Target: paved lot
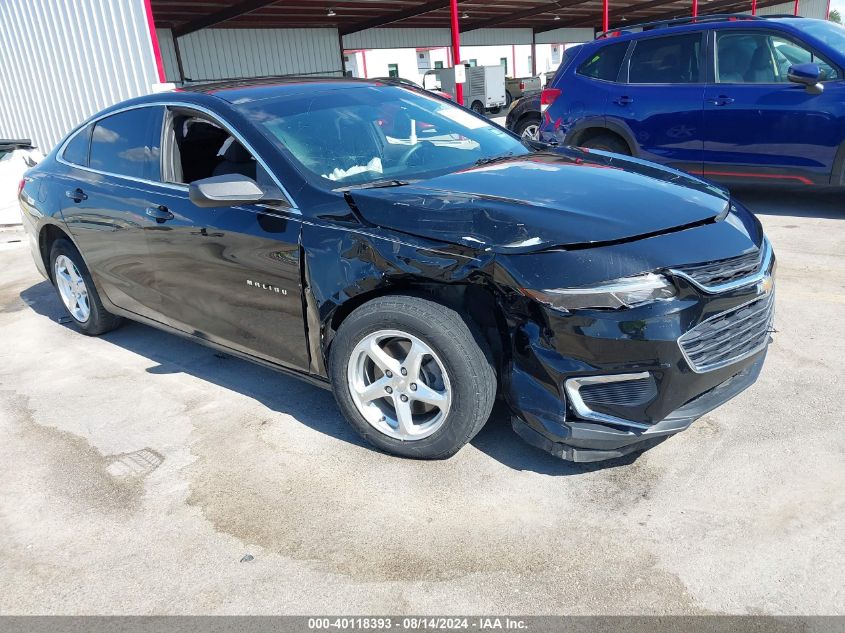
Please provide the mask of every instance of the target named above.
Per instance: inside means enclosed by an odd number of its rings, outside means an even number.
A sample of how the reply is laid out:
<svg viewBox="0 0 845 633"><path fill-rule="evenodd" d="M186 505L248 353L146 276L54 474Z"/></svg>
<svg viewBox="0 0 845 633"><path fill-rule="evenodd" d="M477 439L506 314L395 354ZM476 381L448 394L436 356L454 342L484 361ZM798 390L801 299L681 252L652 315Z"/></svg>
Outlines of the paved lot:
<svg viewBox="0 0 845 633"><path fill-rule="evenodd" d="M763 219L779 257L777 336L759 384L645 455L608 466L573 466L523 445L500 414L472 443L450 461L426 463L388 457L363 446L340 417L329 393L131 322L102 339L88 339L57 321L60 306L50 286L40 279L14 233L0 235L0 613L626 613L845 613L845 435L844 428L845 209L841 194L739 192Z"/></svg>

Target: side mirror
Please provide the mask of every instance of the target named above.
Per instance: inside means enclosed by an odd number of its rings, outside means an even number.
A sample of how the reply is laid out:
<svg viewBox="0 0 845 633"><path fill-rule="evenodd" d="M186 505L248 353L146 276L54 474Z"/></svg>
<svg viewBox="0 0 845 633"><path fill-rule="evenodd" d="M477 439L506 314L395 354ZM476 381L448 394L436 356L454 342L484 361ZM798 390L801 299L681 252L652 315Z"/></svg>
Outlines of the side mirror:
<svg viewBox="0 0 845 633"><path fill-rule="evenodd" d="M805 86L808 93L813 94L820 94L824 91L824 87L821 82L822 76L822 72L819 66L814 63L806 63L802 64L796 64L791 66L788 71L788 78L790 82L797 83Z"/></svg>
<svg viewBox="0 0 845 633"><path fill-rule="evenodd" d="M246 204L270 201L270 197L255 181L248 177L240 174L228 174L203 179L192 182L189 186L189 198L197 206L207 208L236 206Z"/></svg>

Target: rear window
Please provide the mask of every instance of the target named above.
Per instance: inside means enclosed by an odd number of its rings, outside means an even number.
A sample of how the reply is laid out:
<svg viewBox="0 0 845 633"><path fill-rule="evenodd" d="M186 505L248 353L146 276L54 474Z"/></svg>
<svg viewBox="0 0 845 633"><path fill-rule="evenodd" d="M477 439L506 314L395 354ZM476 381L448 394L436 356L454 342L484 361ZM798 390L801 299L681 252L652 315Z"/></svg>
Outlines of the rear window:
<svg viewBox="0 0 845 633"><path fill-rule="evenodd" d="M92 126L88 125L74 135L65 148L62 157L67 162L84 167L88 165L88 159L90 135Z"/></svg>
<svg viewBox="0 0 845 633"><path fill-rule="evenodd" d="M140 107L109 116L98 121L93 128L89 163L90 167L110 173L142 179L156 180L160 179L160 149L161 127L163 113L161 107Z"/></svg>
<svg viewBox="0 0 845 633"><path fill-rule="evenodd" d="M629 83L644 84L674 84L697 83L701 80L700 71L701 33L682 35L641 40L637 41L629 62Z"/></svg>
<svg viewBox="0 0 845 633"><path fill-rule="evenodd" d="M622 42L603 47L597 51L584 62L582 63L577 72L581 75L592 78L607 81L616 81L628 47L628 42Z"/></svg>

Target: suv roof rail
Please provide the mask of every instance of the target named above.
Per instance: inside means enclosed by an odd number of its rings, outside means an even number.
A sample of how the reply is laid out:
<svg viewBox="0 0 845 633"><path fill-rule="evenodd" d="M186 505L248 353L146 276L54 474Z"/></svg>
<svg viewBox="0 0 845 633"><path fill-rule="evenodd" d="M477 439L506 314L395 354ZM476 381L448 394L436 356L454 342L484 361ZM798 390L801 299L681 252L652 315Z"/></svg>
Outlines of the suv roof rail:
<svg viewBox="0 0 845 633"><path fill-rule="evenodd" d="M640 28L644 31L659 28L664 28L689 24L693 24L713 22L747 20L765 20L770 18L795 17L783 15L759 16L755 16L739 13L727 13L723 14L702 15L695 17L691 16L667 19L641 23L626 24L622 27L603 32L597 34L596 39L619 36L630 33L632 29Z"/></svg>

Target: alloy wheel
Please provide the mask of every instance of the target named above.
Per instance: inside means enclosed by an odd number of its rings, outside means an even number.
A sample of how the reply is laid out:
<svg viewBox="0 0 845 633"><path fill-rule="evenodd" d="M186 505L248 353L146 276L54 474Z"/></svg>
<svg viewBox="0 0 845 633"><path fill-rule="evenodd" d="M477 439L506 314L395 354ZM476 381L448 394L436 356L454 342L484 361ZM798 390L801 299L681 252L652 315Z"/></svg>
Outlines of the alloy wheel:
<svg viewBox="0 0 845 633"><path fill-rule="evenodd" d="M71 259L65 255L60 255L55 259L54 270L54 275L59 293L65 306L73 317L80 323L84 323L89 319L91 311L87 287L83 278L78 269Z"/></svg>
<svg viewBox="0 0 845 633"><path fill-rule="evenodd" d="M347 377L350 394L357 409L369 424L382 433L398 440L415 441L431 436L445 423L452 401L452 391L449 377L442 362L429 345L413 335L396 330L380 330L365 336L353 350L348 364Z"/></svg>
<svg viewBox="0 0 845 633"><path fill-rule="evenodd" d="M533 124L526 126L522 133L521 137L525 139L529 139L533 140L537 138L539 128L539 124Z"/></svg>

